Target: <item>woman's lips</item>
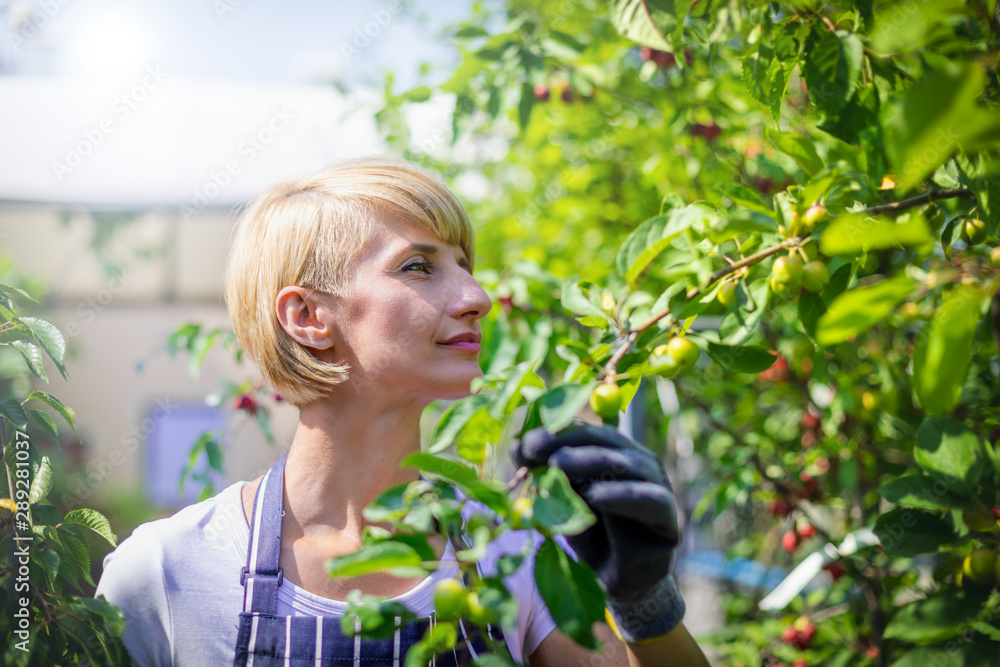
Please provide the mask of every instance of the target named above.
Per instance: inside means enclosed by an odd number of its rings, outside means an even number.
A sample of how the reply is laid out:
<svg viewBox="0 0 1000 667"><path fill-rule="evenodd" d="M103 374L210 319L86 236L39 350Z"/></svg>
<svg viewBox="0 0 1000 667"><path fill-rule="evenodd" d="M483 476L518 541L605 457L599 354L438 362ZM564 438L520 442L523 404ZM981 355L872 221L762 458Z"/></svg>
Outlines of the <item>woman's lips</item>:
<svg viewBox="0 0 1000 667"><path fill-rule="evenodd" d="M455 348L477 352L481 351L480 350L480 344L472 341L458 341L451 343L441 344L447 347Z"/></svg>

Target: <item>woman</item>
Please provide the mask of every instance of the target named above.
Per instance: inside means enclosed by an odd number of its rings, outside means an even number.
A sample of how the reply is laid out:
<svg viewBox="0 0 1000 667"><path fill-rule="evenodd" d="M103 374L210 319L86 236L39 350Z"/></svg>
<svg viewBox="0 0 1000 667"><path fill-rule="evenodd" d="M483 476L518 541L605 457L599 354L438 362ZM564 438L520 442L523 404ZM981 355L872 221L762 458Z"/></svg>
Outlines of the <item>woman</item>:
<svg viewBox="0 0 1000 667"><path fill-rule="evenodd" d="M97 593L119 606L126 617L125 644L138 665L301 664L398 664L421 626L403 626L391 642L377 645L338 633L349 591L395 597L420 618L433 617L433 592L438 582L457 573L450 544L437 544L443 565L423 581L378 574L331 580L324 571L325 560L358 549L366 523L361 510L389 486L418 479L416 470L399 468L401 459L420 448L420 417L432 400L466 397L479 370L480 319L489 312L492 302L473 277L473 232L462 206L440 183L408 165L368 158L341 163L308 178L267 188L246 210L237 225L226 274L226 298L238 341L268 383L301 412L288 453L262 478L234 484L211 499L139 528L108 557ZM583 492L609 482L592 483L603 466L624 480L608 494L589 497L605 538L590 529L573 545L608 585L610 616L629 643L627 649L605 625L597 630L605 642L603 658L585 651L557 631L534 585L530 565L506 579L519 604L518 626L501 630L513 659L534 666L587 664L593 657L617 665L708 665L679 620L684 608L669 573L671 549L676 543L676 521L661 468L643 448L597 429L576 429L573 436L534 433L513 452L520 465L562 465ZM482 566L488 569L502 553L519 550L528 535L521 530L496 540ZM485 646L472 632L460 642L465 652L437 661L463 664ZM635 529L664 537L647 549L635 549ZM667 508L649 521L627 514L637 506ZM621 550L625 545L646 559L638 564ZM370 662L371 652L385 649L384 662ZM563 456L569 449L586 454L581 460Z"/></svg>

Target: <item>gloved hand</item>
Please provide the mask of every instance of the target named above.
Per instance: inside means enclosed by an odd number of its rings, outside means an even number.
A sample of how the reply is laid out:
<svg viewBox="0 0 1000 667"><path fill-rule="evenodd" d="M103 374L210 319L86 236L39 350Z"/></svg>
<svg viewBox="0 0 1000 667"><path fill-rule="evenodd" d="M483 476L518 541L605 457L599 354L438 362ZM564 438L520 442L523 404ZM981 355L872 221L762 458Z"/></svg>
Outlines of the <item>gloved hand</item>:
<svg viewBox="0 0 1000 667"><path fill-rule="evenodd" d="M576 492L586 501L596 516L597 522L579 535L566 537L580 558L592 568L606 588L609 617L619 636L626 641L637 642L664 636L678 624L684 616L685 606L670 572L673 552L680 539L673 491L658 459L646 448L609 427L577 423L555 434L537 427L510 448L514 465L534 468L543 465L563 469Z"/></svg>

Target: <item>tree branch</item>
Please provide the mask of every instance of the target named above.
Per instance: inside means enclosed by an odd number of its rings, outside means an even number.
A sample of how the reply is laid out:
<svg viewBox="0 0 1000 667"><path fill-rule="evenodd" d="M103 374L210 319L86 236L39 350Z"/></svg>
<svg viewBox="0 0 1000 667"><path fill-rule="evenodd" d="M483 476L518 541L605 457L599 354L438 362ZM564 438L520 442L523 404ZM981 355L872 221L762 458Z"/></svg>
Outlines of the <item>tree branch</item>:
<svg viewBox="0 0 1000 667"><path fill-rule="evenodd" d="M936 201L953 198L960 198L975 199L973 192L967 188L956 188L931 192L908 199L875 206L864 209L858 212L875 214L899 211L911 208Z"/></svg>

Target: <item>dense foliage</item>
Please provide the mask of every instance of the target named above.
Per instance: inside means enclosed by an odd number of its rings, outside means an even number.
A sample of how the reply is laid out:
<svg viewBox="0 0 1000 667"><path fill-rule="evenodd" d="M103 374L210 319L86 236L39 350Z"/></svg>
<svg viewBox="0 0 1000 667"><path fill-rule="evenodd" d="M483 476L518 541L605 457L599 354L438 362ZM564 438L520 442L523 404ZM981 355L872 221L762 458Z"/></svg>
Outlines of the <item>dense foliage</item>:
<svg viewBox="0 0 1000 667"><path fill-rule="evenodd" d="M14 300L33 300L23 289L0 283L0 378L0 439L3 443L4 476L0 482L0 611L0 636L3 640L3 665L101 664L128 664L129 660L121 639L125 619L113 604L85 595L86 585L95 586L91 574L91 558L84 530L99 536L113 547L117 540L105 516L89 508L73 508L63 513L51 499L55 471L45 448L46 440L58 442L58 425L50 413L40 408L47 406L75 430L75 413L59 399L41 390L30 391L27 379L32 377L47 382L44 355L65 378L65 340L57 328L43 319L19 314Z"/></svg>
<svg viewBox="0 0 1000 667"><path fill-rule="evenodd" d="M502 306L490 321L488 374L481 394L450 407L439 430L458 442L458 455L489 468L491 447L537 423L559 429L604 384L593 406L611 416L643 383L660 388L668 378L681 399L681 418L711 469L711 484L695 515L733 512L742 519L718 537L732 553L787 568L801 563L799 589L821 573L809 595L733 592L724 631L709 639L727 664L994 664L1000 651L997 580L1000 370L1000 254L995 245L1000 212L997 2L951 1L742 3L710 1L508 2L481 4L469 22L453 31L461 60L445 80L399 94L390 87L379 119L398 151L439 169L468 194L479 230L480 273ZM437 140L407 122L418 105L453 100L452 136ZM653 392L642 392L643 407L653 416L664 413ZM645 440L656 449L666 429L654 419Z"/></svg>

